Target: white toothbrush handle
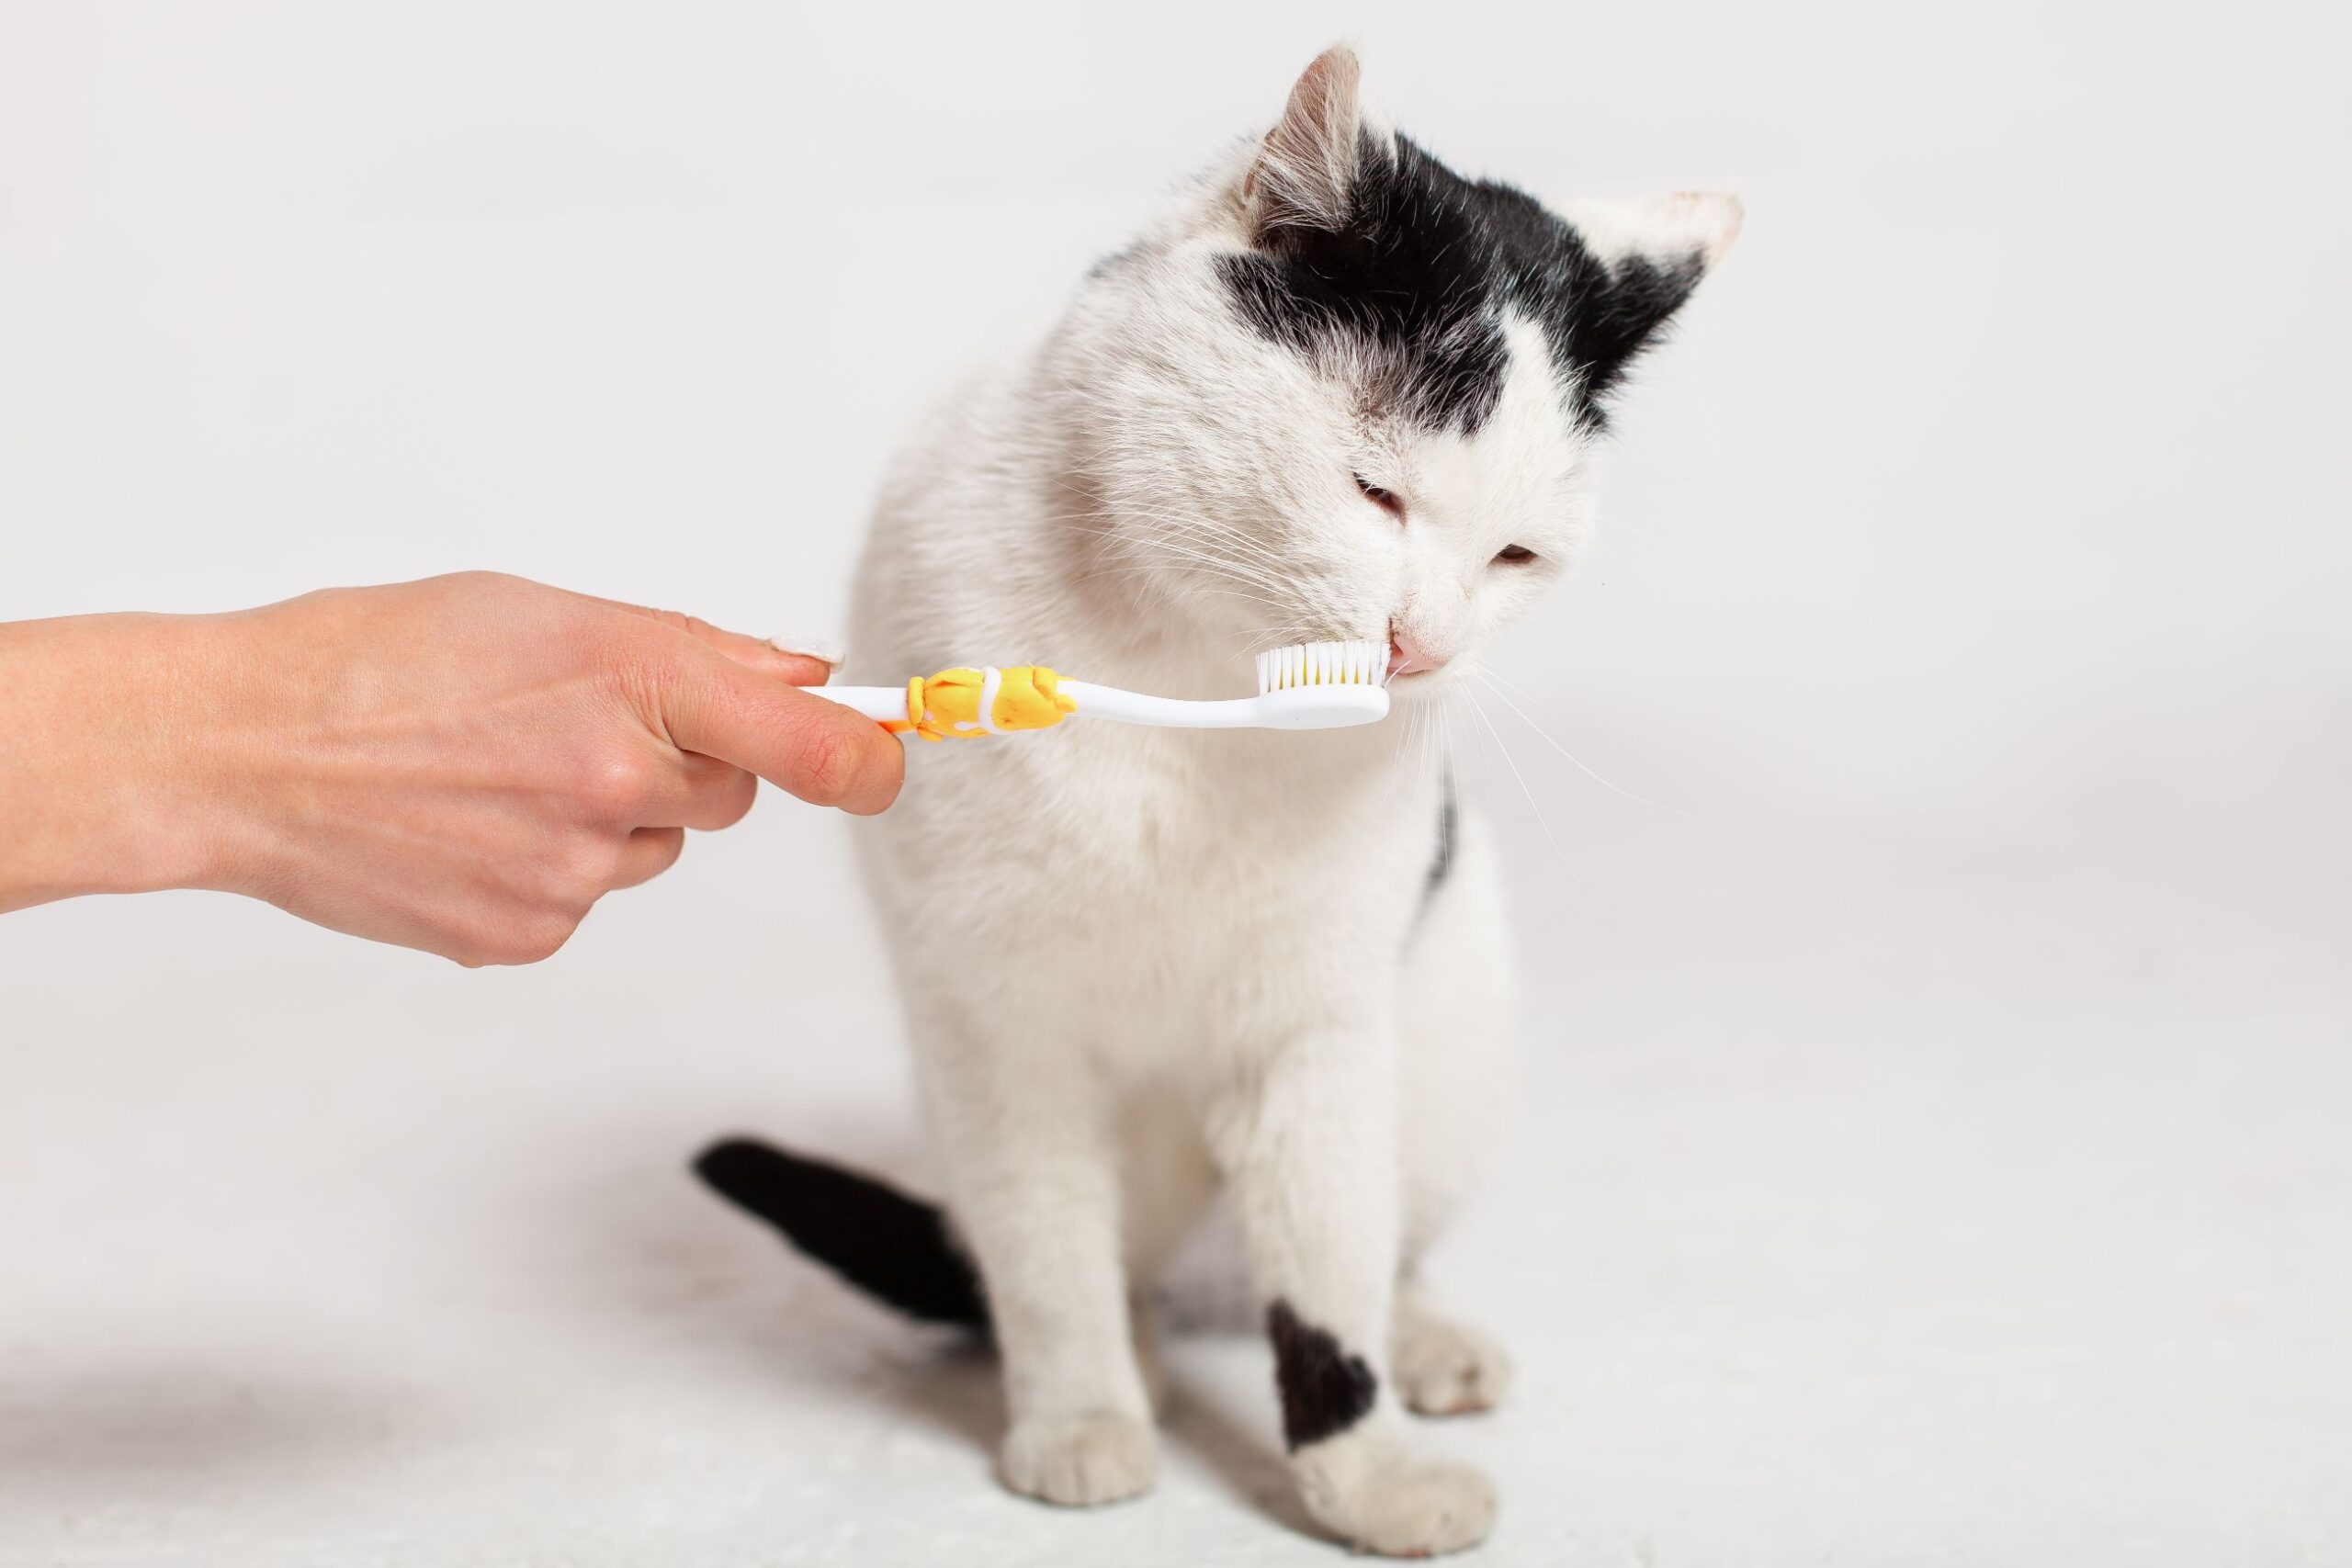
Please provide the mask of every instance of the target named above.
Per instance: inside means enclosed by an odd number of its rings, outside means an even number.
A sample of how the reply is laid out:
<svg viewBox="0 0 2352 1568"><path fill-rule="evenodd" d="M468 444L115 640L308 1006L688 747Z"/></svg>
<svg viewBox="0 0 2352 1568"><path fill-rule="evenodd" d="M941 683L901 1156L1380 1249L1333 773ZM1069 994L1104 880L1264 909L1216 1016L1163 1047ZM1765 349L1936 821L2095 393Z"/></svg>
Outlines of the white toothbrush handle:
<svg viewBox="0 0 2352 1568"><path fill-rule="evenodd" d="M908 690L904 685L895 687L858 686L815 686L804 688L811 694L828 699L878 721L905 721L908 716Z"/></svg>
<svg viewBox="0 0 2352 1568"><path fill-rule="evenodd" d="M1369 723L1386 716L1389 695L1380 687L1363 683L1301 686L1250 697L1217 700L1174 699L1073 680L1060 680L1057 690L1075 702L1074 716L1165 728L1309 729ZM829 686L805 689L877 721L907 724L909 693L906 687ZM992 728L965 726L952 731L959 736L994 732ZM992 700L997 671L990 671L983 696Z"/></svg>
<svg viewBox="0 0 2352 1568"><path fill-rule="evenodd" d="M1131 723L1176 728L1244 728L1255 722L1260 710L1257 698L1197 701L1167 698L1066 679L1059 686L1078 703L1076 716L1102 718ZM907 716L907 692L905 687L830 686L805 689L876 720L904 720Z"/></svg>
<svg viewBox="0 0 2352 1568"><path fill-rule="evenodd" d="M1078 704L1075 716L1166 728L1228 728L1250 727L1260 722L1263 709L1256 697L1216 700L1184 700L1136 693L1118 688L1066 679L1059 685Z"/></svg>

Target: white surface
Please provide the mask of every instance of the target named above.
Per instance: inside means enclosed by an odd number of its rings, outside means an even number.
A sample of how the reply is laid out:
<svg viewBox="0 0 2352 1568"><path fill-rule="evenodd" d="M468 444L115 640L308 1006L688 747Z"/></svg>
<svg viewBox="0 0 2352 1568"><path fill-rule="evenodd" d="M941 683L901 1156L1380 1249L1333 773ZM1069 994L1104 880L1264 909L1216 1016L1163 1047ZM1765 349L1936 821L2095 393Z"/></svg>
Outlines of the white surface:
<svg viewBox="0 0 2352 1568"><path fill-rule="evenodd" d="M242 604L316 585L490 564L766 631L830 631L878 458L926 394L989 344L1019 340L1165 182L1253 118L1329 36L1356 35L1396 118L1446 157L1556 192L1727 183L1748 197L1748 231L1632 397L1604 546L1498 660L1553 735L1657 810L1602 789L1482 693L1512 764L1467 710L1456 721L1472 791L1527 848L1513 869L1537 992L1516 1152L1448 1256L1449 1296L1510 1340L1523 1382L1507 1411L1442 1436L1496 1471L1506 1507L1488 1561L1541 1563L2338 1563L2352 1556L2352 963L2346 390L2337 50L2278 8L1494 10L1480 20L1256 6L1147 26L1101 11L933 23L759 8L17 6L0 12L0 615ZM1138 1506L1055 1515L989 1484L990 1371L865 1308L691 1189L682 1161L710 1133L747 1127L919 1174L877 955L853 908L842 824L771 803L529 972L468 974L204 896L59 905L0 923L0 1563L1323 1562L1283 1496L1263 1349L1194 1305L1161 1488Z"/></svg>

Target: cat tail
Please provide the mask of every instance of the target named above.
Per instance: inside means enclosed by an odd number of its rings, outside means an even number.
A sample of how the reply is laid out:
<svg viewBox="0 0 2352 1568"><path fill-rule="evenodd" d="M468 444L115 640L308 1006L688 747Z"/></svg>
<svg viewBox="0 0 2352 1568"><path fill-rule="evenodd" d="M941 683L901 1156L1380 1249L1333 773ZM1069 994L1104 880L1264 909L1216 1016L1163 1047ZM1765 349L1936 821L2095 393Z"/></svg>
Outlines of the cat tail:
<svg viewBox="0 0 2352 1568"><path fill-rule="evenodd" d="M722 1197L780 1231L791 1246L869 1295L914 1318L987 1330L989 1314L978 1275L954 1238L941 1208L910 1197L878 1180L752 1139L737 1137L716 1142L696 1156L693 1167L699 1179Z"/></svg>

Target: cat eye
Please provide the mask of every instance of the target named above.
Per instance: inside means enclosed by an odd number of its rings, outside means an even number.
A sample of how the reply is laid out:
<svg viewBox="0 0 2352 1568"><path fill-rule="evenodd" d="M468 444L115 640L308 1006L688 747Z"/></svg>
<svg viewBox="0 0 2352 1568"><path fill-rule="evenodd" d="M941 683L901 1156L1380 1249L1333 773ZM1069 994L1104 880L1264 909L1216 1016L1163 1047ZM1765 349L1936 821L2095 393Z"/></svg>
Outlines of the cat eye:
<svg viewBox="0 0 2352 1568"><path fill-rule="evenodd" d="M1356 485L1364 497L1388 513L1400 523L1405 522L1406 511L1404 501L1393 492L1371 483L1359 475L1354 475Z"/></svg>
<svg viewBox="0 0 2352 1568"><path fill-rule="evenodd" d="M1505 547L1494 557L1495 563L1518 565L1534 561L1537 558L1533 551L1522 546L1511 545Z"/></svg>

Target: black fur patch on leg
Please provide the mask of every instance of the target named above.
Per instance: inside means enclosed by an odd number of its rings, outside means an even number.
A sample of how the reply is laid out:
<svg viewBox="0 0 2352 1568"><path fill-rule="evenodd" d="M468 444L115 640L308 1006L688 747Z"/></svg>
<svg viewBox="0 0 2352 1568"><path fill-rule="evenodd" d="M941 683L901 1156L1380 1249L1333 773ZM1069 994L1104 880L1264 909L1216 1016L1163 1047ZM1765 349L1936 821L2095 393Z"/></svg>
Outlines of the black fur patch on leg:
<svg viewBox="0 0 2352 1568"><path fill-rule="evenodd" d="M1378 1386L1376 1376L1363 1358L1347 1353L1332 1334L1302 1320L1286 1302L1277 1299L1268 1308L1268 1330L1273 1347L1285 1441L1292 1451L1351 1428L1373 1408Z"/></svg>

